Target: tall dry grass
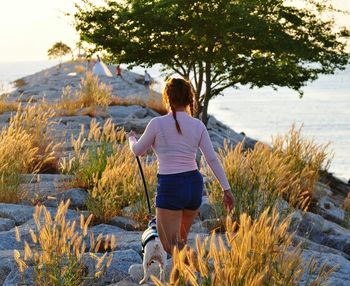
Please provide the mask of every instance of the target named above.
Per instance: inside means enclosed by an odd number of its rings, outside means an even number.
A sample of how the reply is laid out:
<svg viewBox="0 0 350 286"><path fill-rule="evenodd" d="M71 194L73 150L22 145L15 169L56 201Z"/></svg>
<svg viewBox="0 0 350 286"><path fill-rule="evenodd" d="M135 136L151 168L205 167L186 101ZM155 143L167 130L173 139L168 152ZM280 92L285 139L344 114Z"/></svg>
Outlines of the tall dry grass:
<svg viewBox="0 0 350 286"><path fill-rule="evenodd" d="M89 133L85 136L84 127L76 139L72 138L72 143L74 150L74 154L72 158L66 158L61 161L61 167L63 172L74 175L76 177L74 184L87 189L90 195L87 204L87 208L94 216L94 221L103 222L107 222L116 215L121 214L122 208L134 204L141 201L140 207L130 216L140 221L142 221L147 212L142 182L138 174L139 170L136 161L135 156L133 156L125 139L125 131L122 129L116 129L111 120L107 120L102 127L96 121L92 119ZM149 162L148 157L143 160L144 171L151 194L153 196L156 183L156 177L157 167L156 162Z"/></svg>
<svg viewBox="0 0 350 286"><path fill-rule="evenodd" d="M37 153L32 166L32 171L37 170L42 173L52 170L56 171L58 168L58 163L59 149L63 142L55 142L54 137L55 128L54 127L57 123L52 119L57 115L54 109L43 102L35 105L30 102L22 108L20 105L15 115L11 117L9 125L13 127L15 130L19 130L23 129L26 133L30 135L30 141L32 145L38 149Z"/></svg>
<svg viewBox="0 0 350 286"><path fill-rule="evenodd" d="M323 285L333 270L324 265L318 271L314 260L304 261L302 257L302 251L300 246L293 247L292 240L294 235L287 232L290 218L280 219L278 214L275 210L269 216L270 210L265 210L255 221L246 214L241 214L238 221L234 222L228 217L226 223L226 231L224 236L213 233L202 241L197 236L194 250L188 247L180 251L175 249L173 253L173 265L169 282L165 285L182 285L205 286L213 285L238 286L293 286L299 285L302 279L307 282L302 285ZM159 286L163 285L157 278L153 277L155 284Z"/></svg>
<svg viewBox="0 0 350 286"><path fill-rule="evenodd" d="M18 103L12 102L7 99L7 94L2 94L0 93L0 114L2 114L6 112L15 111L18 109ZM1 85L0 87L0 91L1 93Z"/></svg>
<svg viewBox="0 0 350 286"><path fill-rule="evenodd" d="M0 135L0 201L7 203L17 203L24 198L25 193L19 189L20 182L20 174L25 173L35 173L44 172L48 170L57 169L57 154L60 144L54 144L51 133L52 132L50 119L55 115L51 109L44 110L39 106L32 106L29 104L22 109L19 105L16 115L11 116L9 124L1 130Z"/></svg>
<svg viewBox="0 0 350 286"><path fill-rule="evenodd" d="M107 222L116 215L120 214L123 208L130 205L138 205L133 212L129 214L130 217L142 223L148 211L146 203L146 198L135 157L130 151L127 143L119 146L114 151L113 155L108 158L106 167L102 174L101 179L95 181L95 185L90 191L90 198L87 204L89 209L99 221ZM146 158L141 158L144 174L147 179L148 190L151 200L151 205L154 205L154 198L156 183L157 165L155 161L151 162Z"/></svg>
<svg viewBox="0 0 350 286"><path fill-rule="evenodd" d="M112 154L119 144L125 141L125 131L122 129L117 129L110 118L107 120L102 127L94 118L90 123L90 128L88 133L86 136L84 126L81 127L81 131L77 138L71 137L71 142L73 147L74 153L71 158L62 158L60 164L61 171L67 174L74 175L76 179L75 184L80 187L88 189L94 187L94 179L101 180L102 173L106 167L108 157Z"/></svg>
<svg viewBox="0 0 350 286"><path fill-rule="evenodd" d="M79 89L74 93L72 92L71 87L65 87L62 92L61 100L57 103L55 107L59 114L64 115L74 115L78 109L87 107L91 107L95 108L99 107L104 110L111 104L112 100L111 94L112 90L111 86L104 83L100 82L98 76L94 76L91 72L86 72L85 77L82 78Z"/></svg>
<svg viewBox="0 0 350 286"><path fill-rule="evenodd" d="M107 247L114 249L116 242L115 237L106 237L104 241L100 235L96 241L92 234L90 237L90 255L95 261L95 265L93 271L89 273L86 262L87 256L85 255L86 247L86 240L88 237L88 227L92 218L91 214L86 220L82 214L80 218L80 226L76 226L76 221L67 221L66 217L69 204L69 200L65 203L61 202L53 219L51 213L43 206L37 206L35 210L34 218L36 229L30 229L31 242L24 241L24 252L23 256L18 250L14 250L14 257L18 267L24 278L25 278L24 272L31 264L34 268L34 281L35 285L44 286L67 285L71 286L90 285L97 285L96 279L100 277L109 266L112 259L112 254L105 254L99 257L93 254L99 250L102 243ZM16 239L21 242L20 233L16 228Z"/></svg>
<svg viewBox="0 0 350 286"><path fill-rule="evenodd" d="M243 151L243 141L231 150L226 143L222 150L219 150L219 157L223 166L235 198L235 207L234 214L237 219L242 213L246 213L252 217L257 218L263 210L269 207L271 210L275 205L280 197L288 201L289 205L303 210L307 210L310 204L314 187L317 180L319 170L323 167L327 157L326 146L322 145L316 145L312 141L302 138L300 130L296 131L292 128L288 134L282 137L277 137L273 142L273 149L262 143L257 143L253 150ZM211 202L217 206L218 216L223 215L222 200L222 190L217 180L213 180L209 185ZM210 174L207 167L205 173Z"/></svg>

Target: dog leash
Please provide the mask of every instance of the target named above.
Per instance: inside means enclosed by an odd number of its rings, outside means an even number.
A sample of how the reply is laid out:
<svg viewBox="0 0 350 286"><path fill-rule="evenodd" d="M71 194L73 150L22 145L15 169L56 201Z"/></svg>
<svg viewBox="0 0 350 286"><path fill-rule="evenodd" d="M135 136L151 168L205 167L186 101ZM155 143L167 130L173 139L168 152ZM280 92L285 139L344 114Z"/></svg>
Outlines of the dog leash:
<svg viewBox="0 0 350 286"><path fill-rule="evenodd" d="M140 171L144 187L147 201L148 207L148 211L150 216L152 216L152 214L150 202L149 196L146 183L142 167L140 160L138 156L136 156L137 161Z"/></svg>

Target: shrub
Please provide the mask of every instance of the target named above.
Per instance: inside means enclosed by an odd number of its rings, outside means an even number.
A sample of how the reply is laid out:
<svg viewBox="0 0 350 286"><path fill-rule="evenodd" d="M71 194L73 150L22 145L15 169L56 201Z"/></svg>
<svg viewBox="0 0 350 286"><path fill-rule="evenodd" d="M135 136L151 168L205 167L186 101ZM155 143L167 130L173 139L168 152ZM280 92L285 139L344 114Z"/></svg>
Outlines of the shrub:
<svg viewBox="0 0 350 286"><path fill-rule="evenodd" d="M288 167L282 158L274 156L269 147L261 143L257 143L253 150L243 151L244 142L241 142L231 150L226 143L222 150L219 150L219 157L221 161L235 198L235 204L234 215L237 220L241 213L246 213L254 219L258 217L264 209L268 208L272 209L279 197L280 191L288 184L294 184L293 179L285 176L289 174ZM222 190L217 180L213 180L209 185L210 192L209 199L216 207L219 216L223 215L222 194ZM205 172L209 172L207 167Z"/></svg>
<svg viewBox="0 0 350 286"><path fill-rule="evenodd" d="M55 131L53 127L56 123L52 120L55 115L55 111L44 102L39 105L34 105L29 102L22 110L20 105L16 114L11 117L9 125L13 127L16 130L24 130L29 136L30 140L30 144L38 149L38 151L33 161L32 171L37 170L42 173L51 170L58 170L58 151L62 143L55 143L53 137L54 131Z"/></svg>
<svg viewBox="0 0 350 286"><path fill-rule="evenodd" d="M7 98L7 94L0 94L0 114L11 111L16 111L18 108L18 104L13 102L8 101ZM0 93L1 91L1 85L0 87Z"/></svg>
<svg viewBox="0 0 350 286"><path fill-rule="evenodd" d="M77 92L77 96L82 107L93 106L100 106L106 108L111 102L111 90L112 90L111 86L107 85L103 83L99 83L99 79L98 76L94 76L91 72L87 72L85 78L82 78L80 88Z"/></svg>
<svg viewBox="0 0 350 286"><path fill-rule="evenodd" d="M315 260L303 261L302 252L300 245L296 247L292 246L293 235L287 232L290 219L288 218L281 221L277 212L273 211L271 215L269 210L265 210L255 221L246 214L241 214L237 224L227 217L226 230L224 238L214 233L202 241L197 236L195 250L187 247L180 251L174 248L173 257L173 266L168 285L182 285L205 286L214 285L267 286L274 285L286 286L299 285L302 278L306 281L305 285L322 285L333 270L326 271L326 265L322 266L317 272ZM163 285L160 281L153 277L153 281L159 286Z"/></svg>
<svg viewBox="0 0 350 286"><path fill-rule="evenodd" d="M116 130L110 119L101 128L95 119L91 121L90 130L85 139L84 127L81 131L77 139L72 138L72 143L74 150L74 154L72 158L66 158L62 160L61 167L63 172L74 175L76 179L75 186L87 188L90 195L87 204L87 208L94 216L94 221L107 222L116 215L121 213L123 207L135 204L141 202L140 207L134 212L130 216L137 220L141 221L147 212L147 208L145 196L141 179L138 175L139 170L135 157L131 152L128 145L125 141L125 133L124 129ZM144 172L149 186L150 196L153 197L156 181L157 164L145 157L142 161Z"/></svg>
<svg viewBox="0 0 350 286"><path fill-rule="evenodd" d="M74 115L79 108L91 107L95 109L98 106L104 110L112 103L112 99L111 95L112 87L109 85L99 82L99 78L97 76L93 76L92 72L87 72L84 78L81 79L81 83L79 88L74 94L72 91L70 86L65 87L62 92L61 99L56 105L56 109L58 110L61 115Z"/></svg>
<svg viewBox="0 0 350 286"><path fill-rule="evenodd" d="M298 188L297 190L291 186L290 189L287 185L281 194L289 201L291 205L305 210L309 207L313 194L316 182L318 181L320 171L328 169L331 160L326 158L331 156L327 150L329 144L316 144L314 140L303 138L301 134L302 126L297 130L294 124L285 136L278 136L272 140L273 152L278 156L284 158L289 166L289 171L294 174L297 181Z"/></svg>
<svg viewBox="0 0 350 286"><path fill-rule="evenodd" d="M75 221L66 221L66 215L68 210L69 200L65 203L61 202L53 219L50 213L44 206L36 207L34 215L36 230L31 229L30 232L32 243L24 242L24 253L23 258L18 250L14 250L14 257L21 273L23 273L30 263L34 266L34 281L35 285L43 286L52 285L64 285L68 286L83 285L96 285L95 279L101 276L106 268L108 268L112 259L112 254L109 255L105 254L99 258L91 253L90 256L96 259L96 264L94 269L94 273L89 273L86 263L87 256L85 255L86 244L86 240L88 233L88 226L92 218L91 214L86 220L81 214L79 230ZM95 252L100 249L102 241L102 235L96 240L91 236L91 244L90 251ZM115 237L105 237L105 246L114 249L115 245ZM18 241L20 241L20 235L18 229L16 229L16 236Z"/></svg>
<svg viewBox="0 0 350 286"><path fill-rule="evenodd" d="M140 204L129 216L141 222L148 211L146 202L146 198L141 179L138 175L139 170L136 161L135 156L130 152L128 144L124 144L115 149L113 155L108 158L106 168L103 172L100 180L95 180L95 185L90 191L90 198L87 204L88 208L93 214L98 221L107 222L116 215L121 214L122 208L131 205ZM144 174L147 180L148 189L150 198L154 200L154 191L156 187L156 180L157 166L156 162L149 162L148 158L144 158L142 162ZM155 205L152 200L152 205Z"/></svg>
<svg viewBox="0 0 350 286"><path fill-rule="evenodd" d="M325 147L317 145L305 139L301 138L300 132L296 132L292 129L289 135L275 139L273 149L262 143L257 143L252 150L243 151L243 142L240 143L231 150L226 143L222 150L219 150L219 156L228 179L235 198L235 207L234 214L237 219L241 213L246 213L253 218L257 218L262 211L268 207L271 209L277 202L280 196L288 201L291 206L299 208L303 210L307 210L309 206L313 188L316 182L318 172L326 158ZM222 190L217 180L213 180L209 185L211 191L210 195L210 199L213 204L217 206L219 216L223 214L222 201ZM308 152L308 157L305 156L304 152ZM205 171L208 175L208 166Z"/></svg>
<svg viewBox="0 0 350 286"><path fill-rule="evenodd" d="M20 180L20 174L25 173L37 173L57 168L57 150L61 144L54 145L51 135L51 124L49 120L53 117L53 111L50 109L45 110L38 106L31 106L28 104L23 110L19 107L16 114L10 118L9 125L5 127L1 130L0 137L0 201L7 203L17 203L23 199L25 195L24 191L19 190Z"/></svg>
<svg viewBox="0 0 350 286"><path fill-rule="evenodd" d="M37 156L38 148L33 146L31 143L31 136L21 128L16 128L16 130L12 124L8 128L3 128L0 134L0 202L9 203L17 203L25 197L25 193L19 190L20 180L20 173L34 172L38 169L31 167L34 165L34 161Z"/></svg>
<svg viewBox="0 0 350 286"><path fill-rule="evenodd" d="M106 167L108 155L110 156L119 143L125 141L125 132L122 128L117 130L111 119L107 120L101 128L95 119L92 119L90 125L90 129L86 139L85 136L85 131L83 125L79 135L75 140L72 134L71 140L74 151L72 158L62 158L60 165L62 172L75 175L77 186L85 188L92 188L94 184L93 182L96 178L98 180L101 178L102 174Z"/></svg>

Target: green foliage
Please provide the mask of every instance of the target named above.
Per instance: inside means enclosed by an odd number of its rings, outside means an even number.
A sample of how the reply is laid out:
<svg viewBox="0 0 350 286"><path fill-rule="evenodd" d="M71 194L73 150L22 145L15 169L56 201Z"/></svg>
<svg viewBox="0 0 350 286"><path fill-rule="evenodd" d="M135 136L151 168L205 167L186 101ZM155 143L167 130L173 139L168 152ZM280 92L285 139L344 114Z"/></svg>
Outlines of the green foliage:
<svg viewBox="0 0 350 286"><path fill-rule="evenodd" d="M70 47L62 42L56 42L48 51L47 53L49 58L59 58L61 63L62 60L62 57L70 53L72 53L72 51Z"/></svg>
<svg viewBox="0 0 350 286"><path fill-rule="evenodd" d="M281 0L239 0L235 1L225 0L202 0L198 1L178 0L165 1L143 0L105 1L104 6L97 6L88 0L83 0L74 16L75 26L83 41L93 45L92 52L99 50L106 52L113 61L139 65L152 65L160 62L165 68L186 78L191 78L196 92L197 113L203 111L202 120L206 123L209 100L227 88L240 84L260 87L265 86L292 88L302 94L301 88L309 81L315 80L319 74L332 74L336 68L342 69L348 63L349 55L342 40L347 34L344 30L337 32L334 28L334 21L322 20L321 14L330 10L322 1L303 0L307 5L293 6L293 2Z"/></svg>

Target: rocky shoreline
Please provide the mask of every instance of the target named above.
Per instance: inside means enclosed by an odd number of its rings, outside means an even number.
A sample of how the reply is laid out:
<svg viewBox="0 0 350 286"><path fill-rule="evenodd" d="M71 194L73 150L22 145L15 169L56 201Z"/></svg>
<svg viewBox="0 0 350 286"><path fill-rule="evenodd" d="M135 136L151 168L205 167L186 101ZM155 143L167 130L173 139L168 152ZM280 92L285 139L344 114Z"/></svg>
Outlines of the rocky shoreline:
<svg viewBox="0 0 350 286"><path fill-rule="evenodd" d="M309 258L313 255L319 264L326 262L331 267L339 265L330 278L329 285L350 286L350 224L341 205L350 190L349 185L336 179L329 174L325 174L318 183L315 192L315 201L310 212L293 211L292 230L296 231L295 244L302 243L304 257ZM34 177L24 174L21 187L27 190L32 201L27 201L24 205L6 204L0 204L0 284L8 286L21 284L21 277L17 269L13 256L13 249L23 249L24 245L16 240L14 226L18 227L21 237L25 240L30 241L30 228L34 227L33 211L34 213L33 201L36 196L40 198L40 202L47 206L50 213L55 214L59 201L70 199L71 203L67 216L69 220L77 220L86 207L87 193L82 189L72 189L61 191L64 187L64 183L70 177L58 174L42 174ZM103 285L137 285L143 274L140 237L142 233L137 229L136 222L124 217L116 217L108 224L93 225L88 231L96 236L100 234L104 236L114 234L117 239L117 248L114 252L113 259L111 266L103 278ZM77 70L77 66L84 63L64 63L60 69L54 67L23 78L17 81L17 89L10 94L9 99L14 102L27 102L31 98L36 102L44 99L51 104L61 99L62 89L69 84L73 91L79 87L81 75ZM115 125L124 127L127 131L132 129L141 133L151 118L160 115L151 109L137 105L125 106L108 106L107 112L96 116L96 121L102 123L110 118ZM92 118L82 113L75 116L62 116L55 118L55 139L64 141L63 150L63 155L69 154L73 149L70 138L79 134L82 123L88 129ZM123 71L123 79L118 77L108 78L101 77L101 81L110 84L113 90L112 94L121 97L130 97L147 98L150 92L141 82L142 76L128 71ZM211 116L208 125L208 130L215 148L222 147L226 138L233 146L244 139L246 148L252 148L257 141L235 132ZM195 236L206 237L210 232L211 226L215 222L213 210L205 197L200 210L200 216L192 227L188 244L193 245ZM4 128L8 123L12 112L7 112L0 115L0 126ZM26 273L29 282L33 270L31 266ZM282 209L288 207L282 201ZM157 273L157 268L154 264L153 271Z"/></svg>

